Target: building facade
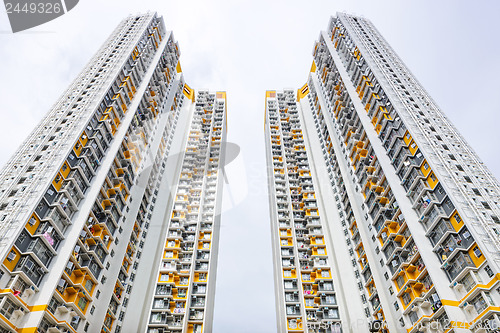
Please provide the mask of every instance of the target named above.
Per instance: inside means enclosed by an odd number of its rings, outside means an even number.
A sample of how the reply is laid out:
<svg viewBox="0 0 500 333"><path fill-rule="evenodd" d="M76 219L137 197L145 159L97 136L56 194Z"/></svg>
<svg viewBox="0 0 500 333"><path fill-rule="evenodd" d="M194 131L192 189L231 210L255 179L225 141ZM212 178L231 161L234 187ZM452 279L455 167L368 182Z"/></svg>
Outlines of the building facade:
<svg viewBox="0 0 500 333"><path fill-rule="evenodd" d="M364 319L360 297L352 298L350 294L357 292L354 273L350 271L345 272L343 267L349 264L347 249L337 245L338 239L331 236L338 234L337 230L333 230L334 224L328 222L334 217L328 204L328 199L334 199L325 197L316 169L318 163L314 160L313 143L309 139L310 134L301 114L301 108L292 89L279 92L270 90L266 94L266 123L265 127L270 201L270 214L275 283L277 326L278 332L343 332L342 327L351 322Z"/></svg>
<svg viewBox="0 0 500 333"><path fill-rule="evenodd" d="M183 331L200 332L203 326L210 332L217 256L220 196L221 192L218 168L223 164L225 132L225 93L195 92L185 84L179 61L180 52L171 32L166 30L162 18L153 13L128 17L123 20L41 122L24 142L0 173L0 252L2 263L0 270L0 332L148 332L149 310L145 311L146 321L129 322L133 330L123 329L124 322L131 311L138 318L137 308L151 305L154 313L153 291L166 282L163 277L165 271L172 276L173 285L167 284L162 297L171 299L172 307L163 311L168 318L175 317L174 324L185 318ZM173 327L165 326L156 332L173 332L178 326ZM175 256L169 257L165 252L172 248ZM159 262L168 257L168 268Z"/></svg>
<svg viewBox="0 0 500 333"><path fill-rule="evenodd" d="M340 319L344 331L385 330L393 332L497 332L500 325L500 243L500 186L498 182L371 23L363 18L340 13L330 20L327 31L322 32L314 46L312 67L306 84L295 93L290 91L284 93L298 111L301 129L300 142L295 132L283 133L278 124L288 123L290 108L273 106L269 91L266 100L266 140L269 175L276 281L277 307L288 307L288 299L283 299L281 270L286 268L279 249L281 243L276 226L281 224L280 195L298 189L285 181L279 189L276 185L291 170L275 171L287 167L281 160L279 146L287 143L297 151L309 146L310 169L317 197L322 198L324 209L319 204L319 214L327 216L323 222L331 238L325 237L326 244L333 243L335 256L329 255L331 262L339 261L343 246L348 253L350 264L344 265L337 280L341 282L353 272L356 280L355 292L345 287L348 296L360 298L366 328L356 330L352 325L352 318L343 323L341 306ZM290 327L279 323L281 331L330 332L329 327L313 331L306 325ZM297 275L296 290L300 296L307 290L304 278ZM278 311L278 323L294 319L288 313ZM309 322L309 309L305 307L300 311L301 320ZM308 254L314 255L314 245L310 241ZM304 191L306 185L300 184L298 191ZM301 205L308 202L301 196ZM312 226L305 233L314 232Z"/></svg>

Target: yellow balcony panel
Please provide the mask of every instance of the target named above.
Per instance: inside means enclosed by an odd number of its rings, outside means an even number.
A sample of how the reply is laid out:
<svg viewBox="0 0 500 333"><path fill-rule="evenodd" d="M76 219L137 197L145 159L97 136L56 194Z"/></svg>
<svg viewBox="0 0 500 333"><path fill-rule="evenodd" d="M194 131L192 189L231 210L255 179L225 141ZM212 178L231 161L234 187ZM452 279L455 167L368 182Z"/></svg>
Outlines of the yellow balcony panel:
<svg viewBox="0 0 500 333"><path fill-rule="evenodd" d="M74 147L73 146L73 150L77 156L80 156L81 152L83 148L83 147L80 141L78 140Z"/></svg>
<svg viewBox="0 0 500 333"><path fill-rule="evenodd" d="M173 277L173 273L160 273L158 277L157 283L170 283L174 281Z"/></svg>
<svg viewBox="0 0 500 333"><path fill-rule="evenodd" d="M203 332L203 324L200 324L188 323L188 328L187 333L192 333ZM195 332L195 325L198 325L196 326L200 328L199 329L197 328Z"/></svg>
<svg viewBox="0 0 500 333"><path fill-rule="evenodd" d="M28 231L30 234L34 235L40 223L40 219L38 217L36 213L33 213L26 224L25 227Z"/></svg>
<svg viewBox="0 0 500 333"><path fill-rule="evenodd" d="M415 265L411 264L410 265L406 267L406 271L410 273L416 272L414 271L418 268Z"/></svg>
<svg viewBox="0 0 500 333"><path fill-rule="evenodd" d="M201 250L206 249L204 250L210 249L211 245L210 242L205 242L202 241L198 242L198 249Z"/></svg>
<svg viewBox="0 0 500 333"><path fill-rule="evenodd" d="M318 216L318 210L316 209L306 209L306 216Z"/></svg>
<svg viewBox="0 0 500 333"><path fill-rule="evenodd" d="M108 114L103 114L100 119L100 121L105 121L110 118L109 116L109 112Z"/></svg>
<svg viewBox="0 0 500 333"><path fill-rule="evenodd" d="M434 189L439 181L438 180L434 173L435 172L430 172L427 178L426 179L427 183L431 189Z"/></svg>
<svg viewBox="0 0 500 333"><path fill-rule="evenodd" d="M450 219L450 221L455 231L459 231L462 227L464 223L458 212L455 211L452 215Z"/></svg>
<svg viewBox="0 0 500 333"><path fill-rule="evenodd" d="M116 190L113 188L111 188L107 190L106 193L109 198L112 198L116 196Z"/></svg>
<svg viewBox="0 0 500 333"><path fill-rule="evenodd" d="M111 132L113 136L116 132L117 130L117 129L116 125L113 123L111 125Z"/></svg>
<svg viewBox="0 0 500 333"><path fill-rule="evenodd" d="M65 301L66 302L74 302L76 299L78 293L78 289L72 286L68 286L64 291L62 295L62 297Z"/></svg>
<svg viewBox="0 0 500 333"><path fill-rule="evenodd" d="M65 161L62 166L60 170L60 173L63 177L65 179L67 178L71 170L69 165L67 161Z"/></svg>
<svg viewBox="0 0 500 333"><path fill-rule="evenodd" d="M314 246L313 249L312 254L316 256L326 256L327 254L327 252L326 247L318 247Z"/></svg>
<svg viewBox="0 0 500 333"><path fill-rule="evenodd" d="M178 259L178 251L173 250L165 250L164 253L163 258L166 259Z"/></svg>
<svg viewBox="0 0 500 333"><path fill-rule="evenodd" d="M104 227L102 225L98 224L95 224L89 227L89 231L91 232L93 237L98 237L103 233Z"/></svg>
<svg viewBox="0 0 500 333"><path fill-rule="evenodd" d="M386 197L381 197L380 196L379 201L382 205L384 205L389 202L388 198Z"/></svg>
<svg viewBox="0 0 500 333"><path fill-rule="evenodd" d="M414 154L415 156L416 150L417 152L418 147L413 139L410 142L409 146L409 150L413 156Z"/></svg>
<svg viewBox="0 0 500 333"><path fill-rule="evenodd" d="M87 238L86 243L91 246L94 245L96 245L96 241L92 238Z"/></svg>
<svg viewBox="0 0 500 333"><path fill-rule="evenodd" d="M412 286L414 290L419 291L420 291L424 288L424 284L420 281L418 281ZM420 293L421 292L417 292L418 296Z"/></svg>
<svg viewBox="0 0 500 333"><path fill-rule="evenodd" d="M294 269L283 269L283 278L296 278L296 270Z"/></svg>
<svg viewBox="0 0 500 333"><path fill-rule="evenodd" d="M394 237L394 241L399 243L400 242L404 240L404 236L400 234L398 234Z"/></svg>
<svg viewBox="0 0 500 333"><path fill-rule="evenodd" d="M366 157L368 152L367 149L362 149L358 151L359 156L364 158L365 157Z"/></svg>
<svg viewBox="0 0 500 333"><path fill-rule="evenodd" d="M311 244L315 244L322 245L324 244L324 238L322 237L311 237Z"/></svg>
<svg viewBox="0 0 500 333"><path fill-rule="evenodd" d="M404 135L403 138L404 143L408 146L412 140L411 134L407 130Z"/></svg>
<svg viewBox="0 0 500 333"><path fill-rule="evenodd" d="M287 328L289 331L296 332L303 332L304 330L303 326L304 326L301 318L297 318L289 317L291 318L287 318Z"/></svg>
<svg viewBox="0 0 500 333"><path fill-rule="evenodd" d="M331 279L330 278L332 277L329 269L318 269L317 272L317 278Z"/></svg>
<svg viewBox="0 0 500 333"><path fill-rule="evenodd" d="M396 229L399 225L398 222L391 220L386 220L385 223L386 226L392 229Z"/></svg>
<svg viewBox="0 0 500 333"><path fill-rule="evenodd" d="M12 247L11 250L7 256L4 260L3 264L8 270L12 272L15 268L21 257L21 254L19 250L18 250L14 247Z"/></svg>
<svg viewBox="0 0 500 333"><path fill-rule="evenodd" d="M112 204L110 200L106 199L102 201L101 205L104 210L107 210L111 208Z"/></svg>
<svg viewBox="0 0 500 333"><path fill-rule="evenodd" d="M52 184L56 190L57 191L59 191L61 189L64 179L64 178L59 171L56 176L52 182Z"/></svg>
<svg viewBox="0 0 500 333"><path fill-rule="evenodd" d="M479 267L485 260L485 258L482 252L479 247L476 243L474 243L469 250L468 253L472 261L476 267Z"/></svg>
<svg viewBox="0 0 500 333"><path fill-rule="evenodd" d="M73 284L82 284L82 283L84 280L85 273L84 270L80 269L75 269L71 274L69 277Z"/></svg>

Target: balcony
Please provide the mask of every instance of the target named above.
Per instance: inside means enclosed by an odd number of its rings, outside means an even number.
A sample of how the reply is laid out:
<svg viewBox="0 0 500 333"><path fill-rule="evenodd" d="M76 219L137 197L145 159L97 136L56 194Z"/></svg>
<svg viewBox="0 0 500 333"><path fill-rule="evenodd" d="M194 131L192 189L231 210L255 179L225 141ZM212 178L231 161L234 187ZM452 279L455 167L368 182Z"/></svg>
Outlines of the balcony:
<svg viewBox="0 0 500 333"><path fill-rule="evenodd" d="M24 273L37 287L41 280L41 279L45 274L45 272L41 266L30 256L26 255L21 257L14 270L15 271L19 271Z"/></svg>

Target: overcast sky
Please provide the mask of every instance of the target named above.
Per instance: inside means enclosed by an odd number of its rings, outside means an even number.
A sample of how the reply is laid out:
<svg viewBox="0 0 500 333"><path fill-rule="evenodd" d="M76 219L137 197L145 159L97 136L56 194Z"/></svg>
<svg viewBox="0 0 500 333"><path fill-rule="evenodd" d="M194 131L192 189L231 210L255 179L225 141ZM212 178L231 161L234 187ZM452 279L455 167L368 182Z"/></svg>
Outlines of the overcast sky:
<svg viewBox="0 0 500 333"><path fill-rule="evenodd" d="M226 191L237 204L223 213L214 325L214 332L275 332L274 298L263 136L265 90L301 87L305 83L312 60L312 47L320 31L326 29L330 15L343 11L364 16L372 21L496 176L500 179L500 130L500 110L498 81L500 77L499 6L497 1L424 0L416 1L351 0L347 1L252 1L242 5L235 1L182 1L82 0L73 10L58 19L23 33L11 34L5 10L0 10L0 165L3 165L121 20L129 14L151 10L163 15L168 29L173 31L181 49L181 64L187 83L195 89L226 90L228 94L228 139L242 146L242 156L235 162L245 167L230 168L231 184Z"/></svg>

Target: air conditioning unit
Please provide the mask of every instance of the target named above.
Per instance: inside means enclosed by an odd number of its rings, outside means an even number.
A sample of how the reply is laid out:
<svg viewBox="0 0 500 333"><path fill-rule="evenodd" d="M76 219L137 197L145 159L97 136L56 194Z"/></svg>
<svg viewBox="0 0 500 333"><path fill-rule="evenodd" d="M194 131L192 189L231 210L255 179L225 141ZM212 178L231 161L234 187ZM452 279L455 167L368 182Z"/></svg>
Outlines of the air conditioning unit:
<svg viewBox="0 0 500 333"><path fill-rule="evenodd" d="M18 308L20 309L16 309L13 313L13 317L15 318L11 318L14 320L19 318L23 316L24 314L24 309L22 308Z"/></svg>
<svg viewBox="0 0 500 333"><path fill-rule="evenodd" d="M430 300L425 300L419 305L423 308L429 308L431 305L432 304L428 301Z"/></svg>
<svg viewBox="0 0 500 333"><path fill-rule="evenodd" d="M471 311L474 309L474 305L466 302L464 304L464 308L465 310L470 312Z"/></svg>
<svg viewBox="0 0 500 333"><path fill-rule="evenodd" d="M453 288L454 290L459 292L462 291L464 286L463 285L463 284L455 282L453 286Z"/></svg>
<svg viewBox="0 0 500 333"><path fill-rule="evenodd" d="M61 333L61 330L57 327L59 326L51 326L53 327L49 327L47 330L47 333Z"/></svg>

